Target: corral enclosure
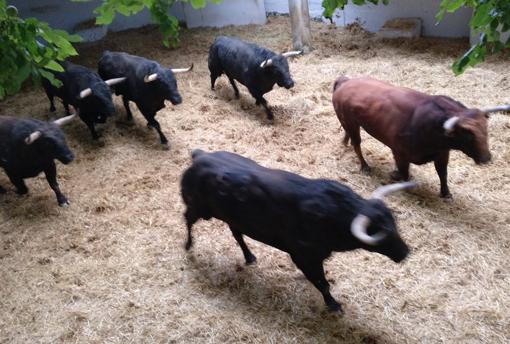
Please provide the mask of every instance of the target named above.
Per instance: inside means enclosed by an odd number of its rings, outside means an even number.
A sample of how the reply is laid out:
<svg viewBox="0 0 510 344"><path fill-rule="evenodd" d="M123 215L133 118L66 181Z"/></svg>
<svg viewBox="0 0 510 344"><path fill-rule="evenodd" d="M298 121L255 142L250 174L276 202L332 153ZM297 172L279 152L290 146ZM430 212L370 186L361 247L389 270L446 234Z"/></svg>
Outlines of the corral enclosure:
<svg viewBox="0 0 510 344"><path fill-rule="evenodd" d="M43 176L26 181L31 193L19 198L4 173L0 171L0 184L9 191L0 197L0 313L0 342L138 343L209 342L286 343L440 343L507 343L510 339L510 165L510 117L497 113L490 118L489 133L493 160L488 166L477 166L459 151L452 154L448 176L454 201L446 202L438 197L439 183L432 164L412 167L411 173L420 186L414 191L391 196L386 202L394 211L401 234L413 251L405 262L397 264L382 256L362 251L334 254L325 265L333 296L343 303L344 317L328 313L319 292L302 276L285 253L247 239L259 261L245 268L242 254L226 225L218 221L198 222L194 229L195 245L189 253L184 252L185 230L179 188L180 175L189 164L191 149L234 151L267 166L284 169L310 177L328 178L343 182L366 197L381 184L388 183L393 164L390 150L364 133L362 149L373 170L372 176L362 175L353 149L341 145L343 134L331 104L332 83L338 75L367 75L430 93L447 95L475 108L510 102L509 58L493 59L454 78L449 65L467 48L467 41L430 39L384 41L354 26L338 28L313 22L314 52L291 60L290 69L296 84L292 90L277 88L266 96L276 115L271 124L243 86L238 101L225 76L218 81L216 91L210 91L206 52L217 34L235 35L282 53L290 48L290 23L287 17L270 17L266 26L254 26L183 30L180 49L165 49L156 28L116 33L95 44L81 46L77 62L95 69L102 50L123 51L144 56L176 68L196 64L193 72L177 76L183 104L164 108L157 116L170 141L171 151L162 151L155 132L148 129L139 111L134 111L135 125L127 125L121 99L115 98L118 116L103 126L101 142L93 142L85 125L78 120L63 129L77 160L67 166L58 165L59 183L72 204L68 209L59 208ZM1 115L53 118L43 89L30 88L0 103ZM62 105L57 105L57 115L63 116Z"/></svg>

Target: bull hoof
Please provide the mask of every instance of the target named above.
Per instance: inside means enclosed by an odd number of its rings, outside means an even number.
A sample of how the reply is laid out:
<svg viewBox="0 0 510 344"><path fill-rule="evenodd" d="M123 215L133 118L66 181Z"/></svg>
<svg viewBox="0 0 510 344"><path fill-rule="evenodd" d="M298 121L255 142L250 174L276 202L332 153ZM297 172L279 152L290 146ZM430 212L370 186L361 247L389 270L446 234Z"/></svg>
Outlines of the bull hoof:
<svg viewBox="0 0 510 344"><path fill-rule="evenodd" d="M192 240L187 240L186 244L185 245L185 250L188 251L190 250L193 244Z"/></svg>
<svg viewBox="0 0 510 344"><path fill-rule="evenodd" d="M0 194L2 194L6 193L6 190L2 187L0 185Z"/></svg>
<svg viewBox="0 0 510 344"><path fill-rule="evenodd" d="M59 206L65 208L69 207L70 206L70 202L67 200L63 201L65 202L59 202Z"/></svg>
<svg viewBox="0 0 510 344"><path fill-rule="evenodd" d="M361 170L362 174L366 175L370 175L371 173L371 168L367 165L363 165L361 168Z"/></svg>
<svg viewBox="0 0 510 344"><path fill-rule="evenodd" d="M268 113L267 115L267 119L271 121L275 120L274 119L274 117L272 113Z"/></svg>
<svg viewBox="0 0 510 344"><path fill-rule="evenodd" d="M453 201L453 197L452 197L451 193L447 192L448 193L441 193L440 196L445 202L451 202Z"/></svg>
<svg viewBox="0 0 510 344"><path fill-rule="evenodd" d="M18 189L17 188L16 193L20 196L24 195L28 193L28 189L24 188L26 189Z"/></svg>
<svg viewBox="0 0 510 344"><path fill-rule="evenodd" d="M395 181L405 181L409 180L409 177L406 178L406 177L402 175L399 171L398 172L397 170L390 173L390 178Z"/></svg>
<svg viewBox="0 0 510 344"><path fill-rule="evenodd" d="M330 312L332 312L340 314L344 314L344 312L340 304L336 302L335 303L331 303L327 305Z"/></svg>
<svg viewBox="0 0 510 344"><path fill-rule="evenodd" d="M170 147L168 143L162 143L162 149L165 151L169 151L170 149Z"/></svg>
<svg viewBox="0 0 510 344"><path fill-rule="evenodd" d="M250 258L249 256L246 260L246 265L251 265L255 264L257 260L255 256L253 255L252 254Z"/></svg>
<svg viewBox="0 0 510 344"><path fill-rule="evenodd" d="M53 106L51 106L49 110L51 112L55 112L56 110L57 109Z"/></svg>

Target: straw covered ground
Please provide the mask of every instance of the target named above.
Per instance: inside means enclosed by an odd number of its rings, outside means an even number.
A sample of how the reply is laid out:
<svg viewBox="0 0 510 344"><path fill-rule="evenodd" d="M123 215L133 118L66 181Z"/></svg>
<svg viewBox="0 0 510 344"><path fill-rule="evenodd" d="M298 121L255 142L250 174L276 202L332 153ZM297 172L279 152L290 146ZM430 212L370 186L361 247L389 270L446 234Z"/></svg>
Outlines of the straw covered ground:
<svg viewBox="0 0 510 344"><path fill-rule="evenodd" d="M343 132L330 103L332 83L339 74L366 75L431 93L448 95L474 108L509 102L510 79L508 57L491 60L455 78L449 65L467 47L467 41L430 39L383 41L353 26L344 30L313 22L314 52L290 61L290 69L296 84L292 90L277 88L266 96L276 115L272 125L242 86L240 100L236 100L225 76L218 81L216 92L210 90L206 59L209 45L218 34L236 35L283 53L291 46L289 18L272 16L265 26L183 30L180 49L164 49L158 30L151 28L112 34L97 44L81 47L77 62L94 68L102 50L124 51L152 58L167 66L185 67L194 62L194 72L178 75L178 86L184 101L180 106L167 106L157 117L170 140L171 150L162 151L155 132L148 129L139 111L134 111L135 125L127 125L120 98L115 98L118 116L103 127L101 143L93 143L85 125L78 120L63 129L77 160L67 166L58 165L60 185L72 203L68 209L59 208L43 176L28 181L30 195L18 197L2 171L0 182L9 191L0 197L0 343L172 343L176 342L245 343L508 343L510 339L510 117L496 113L490 120L490 144L494 161L482 168L460 153L454 151L449 167L449 180L454 199L449 203L438 198L439 181L432 165L411 167L413 176L420 186L414 191L391 196L386 202L394 211L401 234L413 251L401 265L377 254L360 251L334 254L325 264L333 294L346 309L343 317L328 313L320 295L282 251L248 240L258 259L257 265L244 267L242 254L226 225L218 221L198 222L195 227L195 246L189 254L184 252L185 231L179 187L180 176L190 162L190 149L235 151L268 166L285 169L310 177L325 177L346 183L365 197L388 180L393 167L391 151L364 133L362 148L374 171L371 177L361 174L352 147L342 147ZM1 115L29 116L50 120L49 105L42 89L29 88L1 103ZM58 116L64 115L61 103L57 104Z"/></svg>

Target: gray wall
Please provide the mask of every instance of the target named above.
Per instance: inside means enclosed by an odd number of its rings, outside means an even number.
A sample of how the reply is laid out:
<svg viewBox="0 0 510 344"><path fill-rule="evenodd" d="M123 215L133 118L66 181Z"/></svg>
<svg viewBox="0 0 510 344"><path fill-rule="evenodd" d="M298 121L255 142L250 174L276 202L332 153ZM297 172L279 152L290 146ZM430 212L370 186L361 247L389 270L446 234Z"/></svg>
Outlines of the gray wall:
<svg viewBox="0 0 510 344"><path fill-rule="evenodd" d="M190 27L259 24L265 24L266 20L264 0L224 0L218 5L209 3L204 9L194 10L191 5L178 2L171 8L170 13L177 17L179 21L184 22ZM87 2L72 2L68 0L42 0L38 1L22 0L10 0L6 2L17 7L21 17L35 17L48 23L53 27L73 33L76 25L83 22L94 18L93 10L102 2L98 0ZM126 17L120 14L116 14L114 21L108 26L108 30L117 31L143 26L151 23L149 11L144 11L134 16ZM99 38L99 35L93 34L88 38Z"/></svg>

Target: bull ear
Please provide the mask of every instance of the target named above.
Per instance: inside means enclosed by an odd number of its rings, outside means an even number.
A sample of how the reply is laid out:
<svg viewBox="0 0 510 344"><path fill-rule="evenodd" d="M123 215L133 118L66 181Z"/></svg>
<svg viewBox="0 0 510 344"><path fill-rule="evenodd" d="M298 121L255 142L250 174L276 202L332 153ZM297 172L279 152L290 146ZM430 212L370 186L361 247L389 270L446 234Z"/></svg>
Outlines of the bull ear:
<svg viewBox="0 0 510 344"><path fill-rule="evenodd" d="M151 82L157 79L158 77L157 73L152 73L154 74L146 75L144 78L144 82L147 83Z"/></svg>
<svg viewBox="0 0 510 344"><path fill-rule="evenodd" d="M261 68L265 68L273 65L273 63L272 59L266 59L268 60L264 60L260 65Z"/></svg>
<svg viewBox="0 0 510 344"><path fill-rule="evenodd" d="M42 133L40 131L36 131L32 133L27 137L25 139L25 143L28 145L30 145L42 136Z"/></svg>
<svg viewBox="0 0 510 344"><path fill-rule="evenodd" d="M455 127L460 119L460 117L456 116L450 118L443 123L443 127L446 135L451 135L453 132L455 128Z"/></svg>

